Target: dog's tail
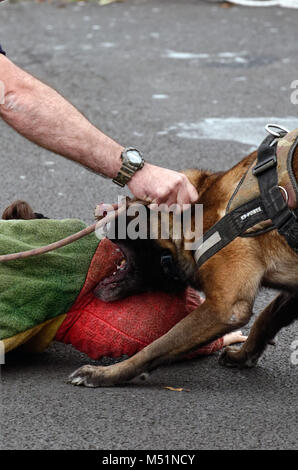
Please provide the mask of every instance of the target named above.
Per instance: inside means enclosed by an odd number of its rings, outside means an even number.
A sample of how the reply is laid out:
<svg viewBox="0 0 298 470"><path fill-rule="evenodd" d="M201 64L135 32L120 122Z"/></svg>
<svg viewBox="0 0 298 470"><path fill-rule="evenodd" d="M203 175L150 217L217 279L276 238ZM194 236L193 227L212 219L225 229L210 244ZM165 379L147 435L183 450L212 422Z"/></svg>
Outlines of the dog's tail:
<svg viewBox="0 0 298 470"><path fill-rule="evenodd" d="M42 215L43 214L35 213L29 204L25 201L21 200L17 200L5 209L2 215L2 219L5 220L11 220L18 219L27 220L45 218L47 218Z"/></svg>

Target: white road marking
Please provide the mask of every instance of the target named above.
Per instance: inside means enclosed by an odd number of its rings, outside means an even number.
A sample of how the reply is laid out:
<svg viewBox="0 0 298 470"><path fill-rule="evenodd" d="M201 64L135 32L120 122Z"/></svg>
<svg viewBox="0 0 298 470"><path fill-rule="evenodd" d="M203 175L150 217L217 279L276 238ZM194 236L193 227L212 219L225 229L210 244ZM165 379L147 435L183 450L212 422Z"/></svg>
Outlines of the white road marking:
<svg viewBox="0 0 298 470"><path fill-rule="evenodd" d="M153 96L152 94L152 99L160 100L161 99L167 99L168 97L168 95L166 94L154 94Z"/></svg>
<svg viewBox="0 0 298 470"><path fill-rule="evenodd" d="M229 117L227 118L207 118L197 122L179 122L159 132L158 135L165 135L171 133L175 133L177 137L187 139L208 140L233 141L252 146L257 147L267 134L264 128L266 124L271 123L279 124L290 130L298 128L298 117L253 117L245 118Z"/></svg>
<svg viewBox="0 0 298 470"><path fill-rule="evenodd" d="M246 63L248 59L247 57L248 55L247 51L232 52L226 51L228 52L221 52L213 54L202 52L182 52L171 50L166 50L162 56L163 58L183 60L189 60L198 59L210 61L218 61L225 64L228 63Z"/></svg>

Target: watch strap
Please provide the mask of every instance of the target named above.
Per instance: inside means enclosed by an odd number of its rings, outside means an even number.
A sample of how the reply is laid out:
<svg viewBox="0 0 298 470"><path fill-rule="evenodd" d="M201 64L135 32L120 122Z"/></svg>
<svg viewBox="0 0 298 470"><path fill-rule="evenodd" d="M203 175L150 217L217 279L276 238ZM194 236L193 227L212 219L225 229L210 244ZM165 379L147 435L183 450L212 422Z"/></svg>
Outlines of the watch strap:
<svg viewBox="0 0 298 470"><path fill-rule="evenodd" d="M124 162L123 161L122 166L117 175L113 180L113 182L121 187L123 187L127 184L138 169L129 162Z"/></svg>
<svg viewBox="0 0 298 470"><path fill-rule="evenodd" d="M142 156L138 150L138 154L139 152L141 159L142 157L142 162L138 165L135 164L129 161L125 156L127 152L133 150L137 150L134 148L129 147L124 150L121 155L122 165L117 175L112 181L116 184L121 187L124 187L131 179L134 175L139 169L143 168L145 162L144 161Z"/></svg>

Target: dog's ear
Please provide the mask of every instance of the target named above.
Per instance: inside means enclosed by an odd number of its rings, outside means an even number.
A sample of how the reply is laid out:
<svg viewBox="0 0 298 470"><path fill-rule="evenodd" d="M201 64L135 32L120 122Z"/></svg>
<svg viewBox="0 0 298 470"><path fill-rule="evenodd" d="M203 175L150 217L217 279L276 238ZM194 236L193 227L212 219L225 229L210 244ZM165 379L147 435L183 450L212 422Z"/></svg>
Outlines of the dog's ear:
<svg viewBox="0 0 298 470"><path fill-rule="evenodd" d="M186 169L180 172L186 175L188 179L193 185L197 190L199 196L198 199L199 201L203 194L208 188L212 182L212 178L208 178L212 175L211 171L204 170L194 169L190 168L192 169ZM213 175L218 175L216 174L220 175L220 173L218 173Z"/></svg>
<svg viewBox="0 0 298 470"><path fill-rule="evenodd" d="M34 212L30 206L26 201L18 200L17 200L5 209L2 215L2 219L5 220L9 220L18 219L29 220L37 218Z"/></svg>

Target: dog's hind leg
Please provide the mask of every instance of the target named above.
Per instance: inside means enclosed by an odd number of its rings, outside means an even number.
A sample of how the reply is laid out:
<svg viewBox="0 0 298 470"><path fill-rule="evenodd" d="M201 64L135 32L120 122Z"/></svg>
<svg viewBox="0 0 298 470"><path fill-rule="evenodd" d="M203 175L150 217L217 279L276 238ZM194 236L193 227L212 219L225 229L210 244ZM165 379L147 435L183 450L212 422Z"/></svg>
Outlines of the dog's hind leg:
<svg viewBox="0 0 298 470"><path fill-rule="evenodd" d="M292 323L294 320L298 319L298 293L281 293L264 309L253 325L251 331L247 340L240 349L236 347L232 346L225 349L222 354L219 361L222 365L241 368L246 367L253 367L257 362L269 342L273 340L278 331Z"/></svg>

